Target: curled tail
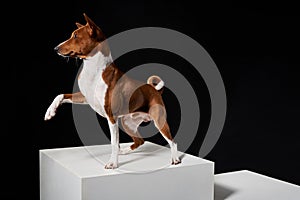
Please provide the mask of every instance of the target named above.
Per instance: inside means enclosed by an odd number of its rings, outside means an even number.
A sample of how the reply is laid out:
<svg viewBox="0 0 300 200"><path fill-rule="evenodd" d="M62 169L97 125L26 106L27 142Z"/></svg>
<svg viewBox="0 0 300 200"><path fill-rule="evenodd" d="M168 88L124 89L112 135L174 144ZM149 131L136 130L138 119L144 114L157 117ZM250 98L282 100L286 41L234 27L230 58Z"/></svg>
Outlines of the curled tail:
<svg viewBox="0 0 300 200"><path fill-rule="evenodd" d="M147 80L147 84L151 85L152 86L157 90L159 91L160 90L164 87L164 82L159 76L153 75L154 76L150 76Z"/></svg>

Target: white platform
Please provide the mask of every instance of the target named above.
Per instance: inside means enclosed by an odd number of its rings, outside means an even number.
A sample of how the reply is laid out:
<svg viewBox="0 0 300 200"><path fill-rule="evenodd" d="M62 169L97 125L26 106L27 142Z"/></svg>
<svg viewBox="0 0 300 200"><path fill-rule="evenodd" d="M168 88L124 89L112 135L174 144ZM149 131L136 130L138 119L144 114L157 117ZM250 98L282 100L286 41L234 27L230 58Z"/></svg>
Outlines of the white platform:
<svg viewBox="0 0 300 200"><path fill-rule="evenodd" d="M276 179L249 171L243 170L244 171L239 171L215 175L215 200L277 200L300 200L300 186L292 184Z"/></svg>
<svg viewBox="0 0 300 200"><path fill-rule="evenodd" d="M134 153L119 156L119 168L114 170L108 170L104 169L104 165L109 159L111 150L110 145L101 145L85 147L78 147L40 150L40 200L97 200L101 199L106 200L128 199L135 200L152 200L157 199L172 200L177 199L192 200L197 199L212 200L214 193L214 163L204 159L187 154L181 153L182 163L176 166L170 165L170 149L166 147L147 142ZM121 148L130 145L131 143L121 144Z"/></svg>

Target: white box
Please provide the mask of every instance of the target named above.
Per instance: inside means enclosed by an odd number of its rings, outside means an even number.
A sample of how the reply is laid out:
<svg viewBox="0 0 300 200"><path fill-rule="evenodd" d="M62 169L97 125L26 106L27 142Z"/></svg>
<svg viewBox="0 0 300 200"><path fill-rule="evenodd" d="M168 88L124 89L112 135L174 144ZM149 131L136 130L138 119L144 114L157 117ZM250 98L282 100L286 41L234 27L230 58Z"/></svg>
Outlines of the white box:
<svg viewBox="0 0 300 200"><path fill-rule="evenodd" d="M300 200L300 186L299 186L286 182L263 175L253 172L246 170L231 172L215 175L215 200L271 200Z"/></svg>
<svg viewBox="0 0 300 200"><path fill-rule="evenodd" d="M111 170L104 169L104 164L109 160L111 148L110 145L99 145L91 146L40 150L40 200L115 200L119 199L142 200L150 200L159 199L168 200L181 199L185 200L194 199L212 200L214 191L214 163L210 161L194 156L180 152L182 163L176 166L170 165L170 148L148 142L141 146L141 147L131 154L119 156L119 168ZM132 143L123 143L120 148L130 145Z"/></svg>

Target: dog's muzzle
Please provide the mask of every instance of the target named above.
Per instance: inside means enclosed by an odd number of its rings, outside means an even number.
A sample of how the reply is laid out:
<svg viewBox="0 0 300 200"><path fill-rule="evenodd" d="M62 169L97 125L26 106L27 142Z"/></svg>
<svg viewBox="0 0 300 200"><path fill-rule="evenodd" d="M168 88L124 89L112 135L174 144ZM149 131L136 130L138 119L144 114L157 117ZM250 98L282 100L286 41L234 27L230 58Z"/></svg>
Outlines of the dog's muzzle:
<svg viewBox="0 0 300 200"><path fill-rule="evenodd" d="M57 45L54 49L54 51L59 52L59 47Z"/></svg>

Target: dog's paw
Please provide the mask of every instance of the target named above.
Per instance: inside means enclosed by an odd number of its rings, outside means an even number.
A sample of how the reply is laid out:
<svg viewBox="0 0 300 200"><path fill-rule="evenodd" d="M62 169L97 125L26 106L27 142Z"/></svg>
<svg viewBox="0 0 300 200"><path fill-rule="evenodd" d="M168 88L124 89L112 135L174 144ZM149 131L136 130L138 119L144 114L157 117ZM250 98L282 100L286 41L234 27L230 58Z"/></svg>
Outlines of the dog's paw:
<svg viewBox="0 0 300 200"><path fill-rule="evenodd" d="M44 115L44 120L49 120L53 117L55 116L56 112L57 109L62 102L64 97L62 94L60 95L58 95L53 101L47 110L45 116Z"/></svg>
<svg viewBox="0 0 300 200"><path fill-rule="evenodd" d="M177 157L178 158L173 158L172 161L172 165L176 165L181 163L181 160Z"/></svg>
<svg viewBox="0 0 300 200"><path fill-rule="evenodd" d="M133 151L130 147L126 147L119 150L119 155L125 155L131 153Z"/></svg>
<svg viewBox="0 0 300 200"><path fill-rule="evenodd" d="M119 166L118 165L116 162L113 162L109 161L105 166L104 168L107 169L115 169Z"/></svg>

